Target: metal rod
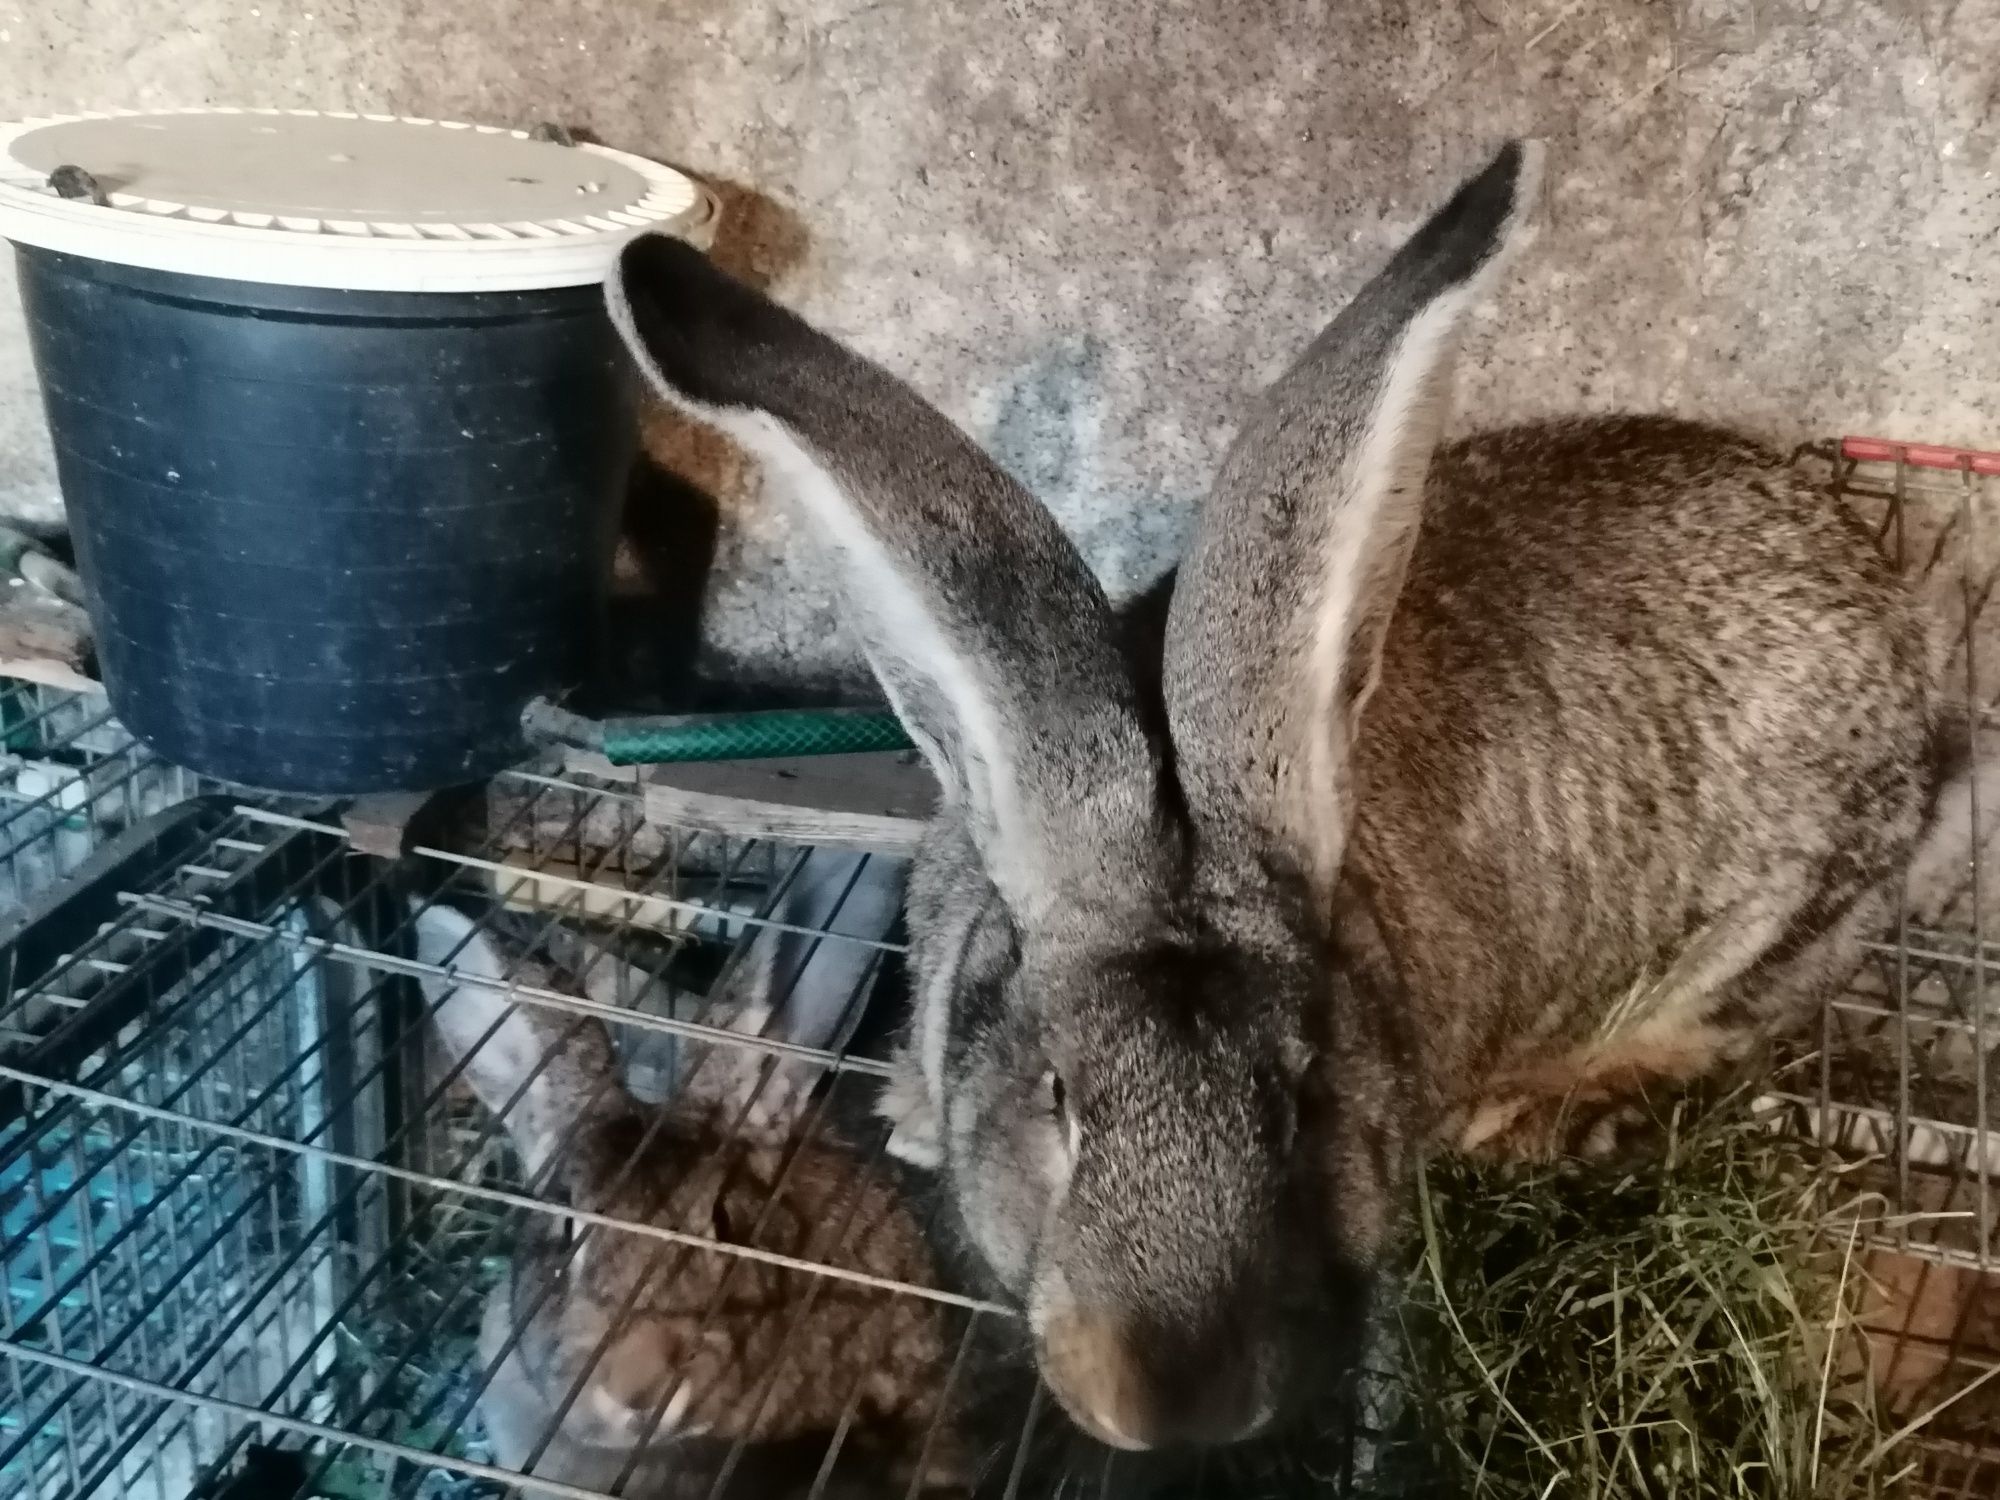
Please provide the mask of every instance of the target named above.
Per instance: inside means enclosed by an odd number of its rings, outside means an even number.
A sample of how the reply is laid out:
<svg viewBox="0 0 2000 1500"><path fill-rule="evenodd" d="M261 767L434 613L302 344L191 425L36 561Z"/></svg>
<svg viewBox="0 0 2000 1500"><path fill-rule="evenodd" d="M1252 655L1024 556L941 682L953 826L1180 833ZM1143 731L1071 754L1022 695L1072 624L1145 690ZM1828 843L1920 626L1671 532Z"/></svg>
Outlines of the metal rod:
<svg viewBox="0 0 2000 1500"><path fill-rule="evenodd" d="M605 1500L601 1492L469 1460L443 1455L323 1423L276 1413L235 1400L190 1392L158 1382L24 1345L12 1345L8 1352L30 1362L160 1400L183 1404L234 1417L247 1428L269 1427L343 1446L354 1446L430 1466L444 1466L469 1476L505 1482L573 1500Z"/></svg>
<svg viewBox="0 0 2000 1500"><path fill-rule="evenodd" d="M1012 1316L1012 1309L986 1300L844 1268L831 1267L751 1246L741 1246L651 1224L624 1221L612 1215L550 1204L527 1193L463 1182L322 1147L309 1146L271 1133L199 1118L144 1104L100 1090L36 1076L0 1061L0 1077L12 1078L43 1090L83 1100L138 1117L183 1123L205 1132L278 1151L379 1174L448 1193L645 1235L670 1243L718 1251L784 1269L829 1276L880 1291L900 1293L951 1306Z"/></svg>
<svg viewBox="0 0 2000 1500"><path fill-rule="evenodd" d="M827 1050L607 1005L544 987L488 978L481 975L306 935L287 937L271 924L207 912L191 903L135 894L127 898L134 906L242 936L273 936L325 957L390 970L411 977L428 977L456 985L497 990L519 1002L707 1042L740 1046L784 1059L821 1066L834 1071L862 1072L884 1077L894 1075L891 1064L874 1059L837 1054Z"/></svg>
<svg viewBox="0 0 2000 1500"><path fill-rule="evenodd" d="M1979 725L1974 708L1979 700L1976 643L1973 562L1978 553L1979 518L1974 489L1974 454L1961 454L1961 502L1966 538L1960 577L1967 611L1964 644L1968 710L1966 728L1969 754L1977 754ZM1983 1164L1987 1160L1988 1099L1987 1078L1989 1054L1984 964L1973 965L1974 987L1973 1023L1976 1060L1973 1072L1978 1147ZM1971 853L1971 911L1975 953L1985 953L1981 838L1978 833L1982 826L1979 774L1968 777L1969 817L1973 833ZM1976 1181L1980 1239L1980 1271L1990 1270L1994 1251L1993 1203L1988 1172L1981 1170Z"/></svg>

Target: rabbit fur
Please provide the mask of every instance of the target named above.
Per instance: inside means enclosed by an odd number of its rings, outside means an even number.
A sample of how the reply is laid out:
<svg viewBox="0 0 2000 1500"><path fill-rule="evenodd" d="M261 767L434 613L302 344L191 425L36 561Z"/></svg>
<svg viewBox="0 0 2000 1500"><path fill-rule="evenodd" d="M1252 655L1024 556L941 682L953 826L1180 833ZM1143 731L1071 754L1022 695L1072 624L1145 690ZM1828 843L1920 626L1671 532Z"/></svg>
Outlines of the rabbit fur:
<svg viewBox="0 0 2000 1500"><path fill-rule="evenodd" d="M1634 1101L1747 1058L1850 966L1936 795L1930 644L1918 611L1860 527L1753 441L1706 426L1646 417L1550 422L1438 446L1461 325L1491 291L1536 195L1540 148L1513 142L1421 227L1248 412L1208 498L1150 659L1139 659L1086 566L1049 514L906 385L666 238L632 241L607 287L610 312L656 389L748 446L844 572L872 666L946 794L910 877L914 1013L900 1077L883 1099L905 1154L938 1165L964 1235L998 1287L1025 1307L1043 1378L1081 1427L1120 1448L1224 1442L1262 1429L1351 1358L1416 1151L1434 1144L1513 1153L1613 1144Z"/></svg>
<svg viewBox="0 0 2000 1500"><path fill-rule="evenodd" d="M879 945L900 910L908 861L879 855L817 847L803 852L780 878L769 914L774 920L751 933L723 993L704 998L702 1020L711 1025L748 1034L777 1035L799 1045L837 1052L847 1045L863 1009L856 997L866 994L883 956ZM752 1049L708 1046L656 1035L670 1053L670 1093L684 1102L741 1114L736 1126L782 1140L822 1077L822 1069L810 1062L776 1060ZM559 924L543 940L549 955L593 1001L608 1006L627 1006L662 983ZM730 918L702 913L693 923L696 931L712 938L728 938Z"/></svg>
<svg viewBox="0 0 2000 1500"><path fill-rule="evenodd" d="M529 1212L506 1275L487 1299L479 1341L480 1367L493 1373L479 1400L498 1463L551 1480L608 1490L630 1471L624 1494L653 1497L707 1494L717 1464L737 1438L755 1444L730 1493L803 1494L851 1398L856 1405L844 1453L878 1479L910 1464L937 1411L936 1376L944 1340L937 1304L605 1226ZM759 1133L736 1128L749 1100L698 1096L647 1107L625 1092L609 1037L598 1019L514 999L522 990L563 993L556 976L524 953L504 953L493 934L451 906L430 906L418 916L418 953L454 974L424 982L442 1058L503 1121L532 1190L587 1212L845 1266L904 1283L932 1283L925 1239L885 1173L820 1138L790 1144L805 1100ZM949 1435L934 1443L926 1474L939 1493L954 1492ZM792 1475L778 1461L790 1453L803 1468Z"/></svg>

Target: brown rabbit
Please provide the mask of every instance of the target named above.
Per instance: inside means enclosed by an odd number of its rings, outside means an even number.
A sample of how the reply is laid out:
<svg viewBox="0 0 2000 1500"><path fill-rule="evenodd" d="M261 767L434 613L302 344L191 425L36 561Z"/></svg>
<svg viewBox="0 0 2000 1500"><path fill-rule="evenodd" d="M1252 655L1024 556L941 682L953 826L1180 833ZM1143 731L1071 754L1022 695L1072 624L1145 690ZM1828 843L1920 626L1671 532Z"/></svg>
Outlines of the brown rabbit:
<svg viewBox="0 0 2000 1500"><path fill-rule="evenodd" d="M589 1221L528 1212L506 1276L487 1301L479 1346L482 1368L494 1372L479 1402L498 1463L545 1478L607 1490L630 1471L623 1493L649 1497L706 1494L720 1460L739 1439L752 1446L733 1493L803 1493L851 1403L847 1464L903 1486L938 1415L944 1336L937 1302ZM426 982L443 1058L503 1120L532 1190L581 1212L836 1266L906 1285L930 1286L934 1274L923 1236L887 1177L836 1145L787 1141L778 1129L743 1138L711 1108L646 1107L625 1092L607 1032L596 1019L511 999L507 985L552 988L550 972L524 958L504 963L492 937L456 909L434 906L419 917L419 951L469 983ZM951 1437L933 1439L924 1476L940 1493L953 1488Z"/></svg>

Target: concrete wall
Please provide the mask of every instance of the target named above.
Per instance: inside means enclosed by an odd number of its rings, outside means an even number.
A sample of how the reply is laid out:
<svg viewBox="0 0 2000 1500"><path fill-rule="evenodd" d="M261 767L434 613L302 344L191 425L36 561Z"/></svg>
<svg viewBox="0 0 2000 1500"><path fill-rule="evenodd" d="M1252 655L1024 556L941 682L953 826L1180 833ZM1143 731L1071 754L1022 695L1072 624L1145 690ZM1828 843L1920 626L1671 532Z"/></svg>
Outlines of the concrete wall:
<svg viewBox="0 0 2000 1500"><path fill-rule="evenodd" d="M911 379L1051 503L1117 592L1140 586L1170 561L1246 394L1274 374L1373 264L1503 132L1535 132L1553 141L1546 228L1505 303L1483 314L1462 379L1465 423L1576 409L1659 408L1732 419L1787 442L1849 430L2000 447L2000 0L957 0L356 0L150 5L123 0L0 0L0 109L13 114L108 105L320 105L522 122L549 116L735 186L723 256ZM654 453L715 503L667 483L642 495L633 526L658 573L674 583L713 551L705 627L716 649L809 673L853 660L824 576L746 469L718 442L657 417ZM0 510L51 517L54 493L11 293L0 287Z"/></svg>

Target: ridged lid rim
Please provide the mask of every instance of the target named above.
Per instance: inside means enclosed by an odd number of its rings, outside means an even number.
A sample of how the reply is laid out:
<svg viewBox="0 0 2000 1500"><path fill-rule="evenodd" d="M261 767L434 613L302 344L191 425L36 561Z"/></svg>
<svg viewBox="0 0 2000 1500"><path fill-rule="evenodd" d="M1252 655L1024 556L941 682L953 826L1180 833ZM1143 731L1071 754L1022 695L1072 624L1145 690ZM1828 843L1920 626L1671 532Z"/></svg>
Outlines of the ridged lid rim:
<svg viewBox="0 0 2000 1500"><path fill-rule="evenodd" d="M590 143L559 147L535 141L525 130L424 117L300 109L203 108L110 110L38 117L0 125L0 236L25 245L146 269L281 285L392 291L533 290L601 281L623 243L642 231L666 232L704 244L713 231L716 205L710 193L685 175L649 159ZM43 171L21 162L15 148L31 134L68 124L174 119L192 116L356 122L518 140L541 150L580 151L633 175L640 188L583 212L504 221L295 216L182 202L109 187L110 206L58 196Z"/></svg>

